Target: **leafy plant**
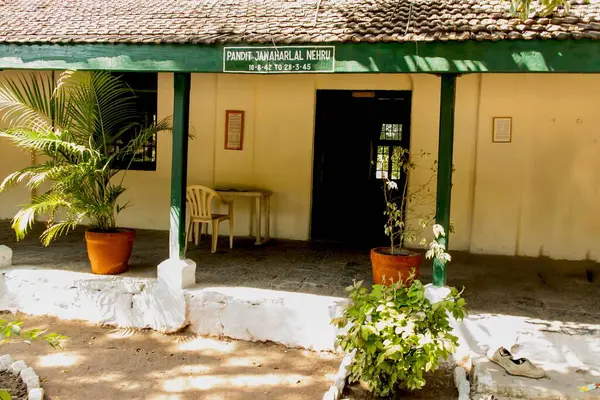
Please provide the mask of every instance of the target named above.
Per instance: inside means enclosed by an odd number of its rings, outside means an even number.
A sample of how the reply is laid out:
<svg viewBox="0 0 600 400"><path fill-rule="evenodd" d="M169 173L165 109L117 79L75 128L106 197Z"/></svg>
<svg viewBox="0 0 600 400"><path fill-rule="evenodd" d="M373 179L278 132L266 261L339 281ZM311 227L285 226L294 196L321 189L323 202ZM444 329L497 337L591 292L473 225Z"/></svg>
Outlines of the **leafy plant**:
<svg viewBox="0 0 600 400"><path fill-rule="evenodd" d="M451 261L451 256L446 252L446 248L445 244L441 243L440 239L445 237L445 232L444 227L438 224L434 224L433 229L434 239L430 242L428 251L426 253L426 259L436 259L440 261L444 264Z"/></svg>
<svg viewBox="0 0 600 400"><path fill-rule="evenodd" d="M32 197L31 203L25 206L15 215L12 225L20 241L31 227L36 217L43 215L48 216L48 224L41 236L42 243L47 246L54 239L67 233L83 222L89 222L92 229L105 232L116 230L116 216L130 204L118 202L125 189L122 185L125 173L133 161L133 156L141 151L144 145L159 132L172 129L168 118L146 125L136 110L136 96L130 87L117 77L107 72L80 72L66 71L60 75L56 83L52 78L34 74L7 81L0 85L0 112L2 119L9 127L0 131L0 136L8 139L19 148L29 151L43 161L19 170L6 177L0 186L0 192L24 182L30 190L39 189L43 183L48 183L50 188L40 195ZM122 146L123 138L131 131L135 132L134 139ZM56 222L57 215L61 215L61 219Z"/></svg>
<svg viewBox="0 0 600 400"><path fill-rule="evenodd" d="M570 7L570 2L567 0L541 0L537 1L529 0L509 0L511 14L518 16L522 19L530 18L536 10L540 16L547 16L555 12L561 7L568 12Z"/></svg>
<svg viewBox="0 0 600 400"><path fill-rule="evenodd" d="M45 340L52 348L62 348L62 342L68 339L67 337L56 333L47 333L47 330L33 329L29 329L25 330L22 328L23 322L19 320L10 321L6 320L0 320L0 345L6 344L16 337L22 337L25 343L30 343L36 340Z"/></svg>
<svg viewBox="0 0 600 400"><path fill-rule="evenodd" d="M362 282L356 282L348 288L351 305L346 309L341 317L332 321L337 327L342 328L349 324L350 328L345 334L339 335L336 343L346 352L356 351L354 361L350 367L349 382L363 381L375 396L382 397L392 394L399 388L420 389L426 384L424 373L438 368L440 359L445 359L454 352L458 339L453 334L448 315L458 319L463 319L465 302L454 287L446 300L432 304L425 298L424 285L418 280L414 280L407 288L401 280L391 285L376 285L370 290L362 286Z"/></svg>
<svg viewBox="0 0 600 400"><path fill-rule="evenodd" d="M425 228L429 226L434 216L435 191L432 187L437 174L437 161L433 161L429 167L425 182L419 185L414 185L409 192L408 187L409 175L418 168L417 159L424 160L431 157L431 153L421 152L411 156L407 149L396 147L392 159L393 164L397 170L391 180L386 173L383 177L383 190L386 207L384 214L386 218L384 230L390 241L390 254L402 254L402 246L415 241ZM420 245L426 244L426 238L421 238Z"/></svg>
<svg viewBox="0 0 600 400"><path fill-rule="evenodd" d="M22 327L23 322L19 320L12 321L0 320L0 345L6 344L16 337L22 337L25 343L30 343L33 341L41 339L45 341L55 349L58 348L62 348L62 342L68 339L67 337L56 333L46 333L48 330L33 329L23 330ZM9 391L0 388L0 400L11 400L12 397Z"/></svg>

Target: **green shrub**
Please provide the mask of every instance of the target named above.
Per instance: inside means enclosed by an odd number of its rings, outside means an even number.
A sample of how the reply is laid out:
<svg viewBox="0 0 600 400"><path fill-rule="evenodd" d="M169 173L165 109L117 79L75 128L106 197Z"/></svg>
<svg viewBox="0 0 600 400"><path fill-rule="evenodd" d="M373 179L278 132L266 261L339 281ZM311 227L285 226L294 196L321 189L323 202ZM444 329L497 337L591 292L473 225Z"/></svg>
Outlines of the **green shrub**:
<svg viewBox="0 0 600 400"><path fill-rule="evenodd" d="M350 329L344 334L339 335L336 343L346 352L356 351L354 362L350 367L349 383L363 381L375 396L383 397L394 393L397 388L420 389L425 385L424 373L438 368L440 359L445 359L454 352L458 339L453 335L449 320L449 314L458 320L463 319L465 302L454 287L446 300L432 305L425 297L423 284L419 280L415 280L408 288L399 282L389 286L381 285L374 285L372 290L362 287L362 281L356 283L348 288L351 305L346 309L341 317L332 321L337 327L342 328L350 324Z"/></svg>
<svg viewBox="0 0 600 400"><path fill-rule="evenodd" d="M67 337L56 333L47 333L47 330L33 329L22 329L22 321L18 320L8 321L9 320L0 319L0 346L10 342L17 337L21 337L25 343L29 344L33 341L41 339L48 343L53 349L62 348L62 342L68 339ZM12 397L9 391L4 389L0 389L0 400L11 400Z"/></svg>
<svg viewBox="0 0 600 400"><path fill-rule="evenodd" d="M30 343L33 341L41 339L48 343L52 348L62 348L62 342L68 339L67 337L56 333L47 333L47 330L33 329L23 329L22 326L23 322L19 320L7 321L9 320L0 319L0 346L9 342L16 337L21 337L25 343Z"/></svg>

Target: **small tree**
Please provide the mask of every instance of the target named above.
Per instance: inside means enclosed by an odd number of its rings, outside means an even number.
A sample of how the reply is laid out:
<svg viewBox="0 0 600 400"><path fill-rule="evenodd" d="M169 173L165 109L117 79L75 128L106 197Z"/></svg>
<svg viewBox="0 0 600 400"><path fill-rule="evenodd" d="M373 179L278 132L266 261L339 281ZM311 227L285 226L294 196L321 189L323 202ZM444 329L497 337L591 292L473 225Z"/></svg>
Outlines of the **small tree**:
<svg viewBox="0 0 600 400"><path fill-rule="evenodd" d="M408 287L400 280L390 285L373 285L371 290L362 286L362 281L348 287L350 302L341 317L333 319L332 323L340 329L350 328L344 333L337 336L336 344L347 352L355 352L355 356L349 370L349 382L365 382L369 391L377 397L391 396L398 388L421 389L426 383L424 373L435 370L439 367L441 359L445 359L453 353L458 343L458 339L453 333L450 317L460 320L464 318L466 302L455 288L451 288L449 295L441 301L433 304L425 297L425 288L421 282L411 278L407 281L412 282ZM434 239L430 242L427 258L437 258L445 263L451 260L450 256L439 242L439 238L444 236L444 229L439 225L433 225Z"/></svg>
<svg viewBox="0 0 600 400"><path fill-rule="evenodd" d="M418 168L417 159L424 160L431 158L431 153L420 152L412 156L408 150L400 147L393 152L393 163L397 169L397 174L392 181L388 175L383 175L383 191L386 208L384 212L386 219L384 227L385 233L389 238L391 254L401 254L403 245L414 242L432 222L434 217L435 191L432 187L437 175L437 161L433 161L427 169L427 174L423 183L413 185L409 192L409 177ZM425 238L421 238L420 245L425 245L427 242ZM401 183L400 188L397 182Z"/></svg>

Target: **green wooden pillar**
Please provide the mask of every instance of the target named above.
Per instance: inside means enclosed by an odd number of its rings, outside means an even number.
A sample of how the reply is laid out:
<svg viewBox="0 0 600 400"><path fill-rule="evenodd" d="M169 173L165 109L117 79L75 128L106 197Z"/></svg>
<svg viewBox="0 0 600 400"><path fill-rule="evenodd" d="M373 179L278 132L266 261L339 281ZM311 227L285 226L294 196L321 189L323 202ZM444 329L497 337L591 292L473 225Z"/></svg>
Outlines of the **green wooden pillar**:
<svg viewBox="0 0 600 400"><path fill-rule="evenodd" d="M456 82L457 74L441 74L441 93L439 129L438 152L437 196L436 203L436 223L443 226L446 235L438 240L448 248L448 241L450 230L450 216L452 181L453 148L454 130L455 104ZM433 284L438 287L446 285L446 277L445 262L440 260L434 259L433 268Z"/></svg>
<svg viewBox="0 0 600 400"><path fill-rule="evenodd" d="M186 236L185 227L187 173L189 122L190 86L191 77L189 73L174 73L174 80L173 136L172 157L171 192L170 215L170 244L169 253L170 259L185 259Z"/></svg>

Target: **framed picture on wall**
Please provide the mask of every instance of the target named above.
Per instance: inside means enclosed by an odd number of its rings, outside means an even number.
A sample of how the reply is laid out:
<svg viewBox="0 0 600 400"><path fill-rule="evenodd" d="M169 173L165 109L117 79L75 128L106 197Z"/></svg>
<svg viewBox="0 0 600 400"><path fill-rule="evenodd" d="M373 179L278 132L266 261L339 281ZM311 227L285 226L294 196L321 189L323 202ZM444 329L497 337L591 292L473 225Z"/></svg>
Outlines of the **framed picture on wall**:
<svg viewBox="0 0 600 400"><path fill-rule="evenodd" d="M510 143L512 140L512 117L493 117L493 132L492 143Z"/></svg>
<svg viewBox="0 0 600 400"><path fill-rule="evenodd" d="M236 110L226 110L225 143L225 150L243 150L244 119L244 111Z"/></svg>

